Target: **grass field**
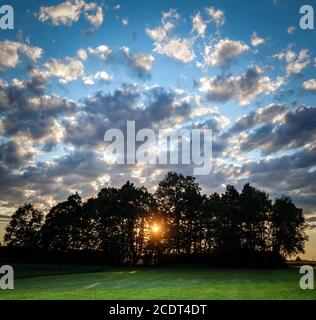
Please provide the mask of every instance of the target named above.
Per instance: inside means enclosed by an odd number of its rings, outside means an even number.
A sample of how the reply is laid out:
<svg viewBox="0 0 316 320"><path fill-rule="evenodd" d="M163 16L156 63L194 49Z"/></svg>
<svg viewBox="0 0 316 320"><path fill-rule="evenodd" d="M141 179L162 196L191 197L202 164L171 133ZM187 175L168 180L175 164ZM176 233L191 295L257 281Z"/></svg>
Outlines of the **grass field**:
<svg viewBox="0 0 316 320"><path fill-rule="evenodd" d="M87 266L53 265L15 265L15 290L9 291L0 291L0 300L7 299L43 299L47 300L58 299L100 299L199 299L207 300L216 299L311 299L316 300L316 290L300 290L299 285L300 274L297 268L266 270L234 269L220 269L204 267L141 268L125 267L113 268L109 267Z"/></svg>

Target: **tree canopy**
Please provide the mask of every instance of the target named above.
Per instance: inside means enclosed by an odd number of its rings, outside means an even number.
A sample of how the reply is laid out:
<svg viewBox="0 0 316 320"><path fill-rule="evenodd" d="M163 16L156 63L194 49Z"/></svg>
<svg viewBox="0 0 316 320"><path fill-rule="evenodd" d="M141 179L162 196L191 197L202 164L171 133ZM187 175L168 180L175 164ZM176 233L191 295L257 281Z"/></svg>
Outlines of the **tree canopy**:
<svg viewBox="0 0 316 320"><path fill-rule="evenodd" d="M98 252L113 262L135 264L152 264L163 260L176 261L223 261L234 265L256 261L262 263L267 260L282 259L304 251L304 244L307 239L305 232L306 225L302 209L297 208L289 197L280 197L273 202L265 192L246 184L240 192L232 185L228 185L222 196L216 193L208 195L203 194L195 178L170 171L159 184L155 193L151 193L144 187L139 188L129 181L120 188L104 187L97 195L84 201L79 194L70 195L66 201L57 204L51 208L43 221L43 214L30 204L25 204L17 209L6 229L5 245L16 247L37 247L46 252L58 252L66 255L71 252Z"/></svg>

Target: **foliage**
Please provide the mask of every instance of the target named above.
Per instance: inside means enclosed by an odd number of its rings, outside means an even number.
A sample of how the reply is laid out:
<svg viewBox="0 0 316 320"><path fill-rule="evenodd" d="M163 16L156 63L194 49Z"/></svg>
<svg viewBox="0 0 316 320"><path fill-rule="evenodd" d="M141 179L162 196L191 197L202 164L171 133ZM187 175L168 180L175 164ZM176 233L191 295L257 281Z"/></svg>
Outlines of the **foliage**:
<svg viewBox="0 0 316 320"><path fill-rule="evenodd" d="M304 244L307 239L305 232L306 225L302 210L297 208L289 197L285 197L271 201L266 193L246 184L240 194L234 186L228 185L224 194L203 195L199 186L194 177L187 177L170 171L159 184L155 193L151 194L143 187L139 188L128 182L120 188L107 187L102 189L96 198L91 198L83 201L78 194L70 195L66 201L58 204L51 208L42 226L41 224L43 215L29 204L25 204L16 211L6 231L5 240L7 245L20 247L39 246L46 252L57 252L65 254L77 251L94 251L103 254L109 261L132 264L153 264L164 260L171 261L197 262L205 261L237 265L262 264L279 262L283 258L304 252ZM153 232L152 225L159 225L159 232Z"/></svg>
<svg viewBox="0 0 316 320"><path fill-rule="evenodd" d="M37 246L40 239L40 235L39 233L41 226L43 218L43 214L32 206L32 204L25 203L23 206L19 207L16 211L12 216L10 222L6 228L6 232L4 238L4 240L7 246L19 246L28 248Z"/></svg>

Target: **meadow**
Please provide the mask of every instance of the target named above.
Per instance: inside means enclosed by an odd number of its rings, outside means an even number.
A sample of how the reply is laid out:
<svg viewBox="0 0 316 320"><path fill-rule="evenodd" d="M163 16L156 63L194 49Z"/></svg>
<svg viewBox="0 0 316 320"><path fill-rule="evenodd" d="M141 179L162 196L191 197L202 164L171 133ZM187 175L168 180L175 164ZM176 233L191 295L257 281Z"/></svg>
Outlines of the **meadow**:
<svg viewBox="0 0 316 320"><path fill-rule="evenodd" d="M299 286L299 280L301 276L297 267L290 267L283 269L224 269L201 266L145 267L112 267L96 266L19 264L14 266L15 270L15 289L10 291L0 291L0 300L67 300L71 299L78 300L109 300L114 299L125 300L152 299L156 300L165 299L192 300L196 299L209 300L287 300L291 299L308 300L316 300L316 290L301 290Z"/></svg>

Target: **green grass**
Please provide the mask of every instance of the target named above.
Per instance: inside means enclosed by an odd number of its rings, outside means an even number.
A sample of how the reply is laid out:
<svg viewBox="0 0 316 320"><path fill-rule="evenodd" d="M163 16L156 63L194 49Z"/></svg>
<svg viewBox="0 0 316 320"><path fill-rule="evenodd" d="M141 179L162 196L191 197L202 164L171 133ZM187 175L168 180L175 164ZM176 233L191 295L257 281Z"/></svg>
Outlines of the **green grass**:
<svg viewBox="0 0 316 320"><path fill-rule="evenodd" d="M58 299L129 299L214 299L311 299L316 300L316 290L300 290L299 285L300 271L296 268L265 270L235 269L219 269L204 267L140 268L126 267L72 266L61 265L15 265L15 290L9 291L0 291L0 300L7 299L43 299L47 300Z"/></svg>

